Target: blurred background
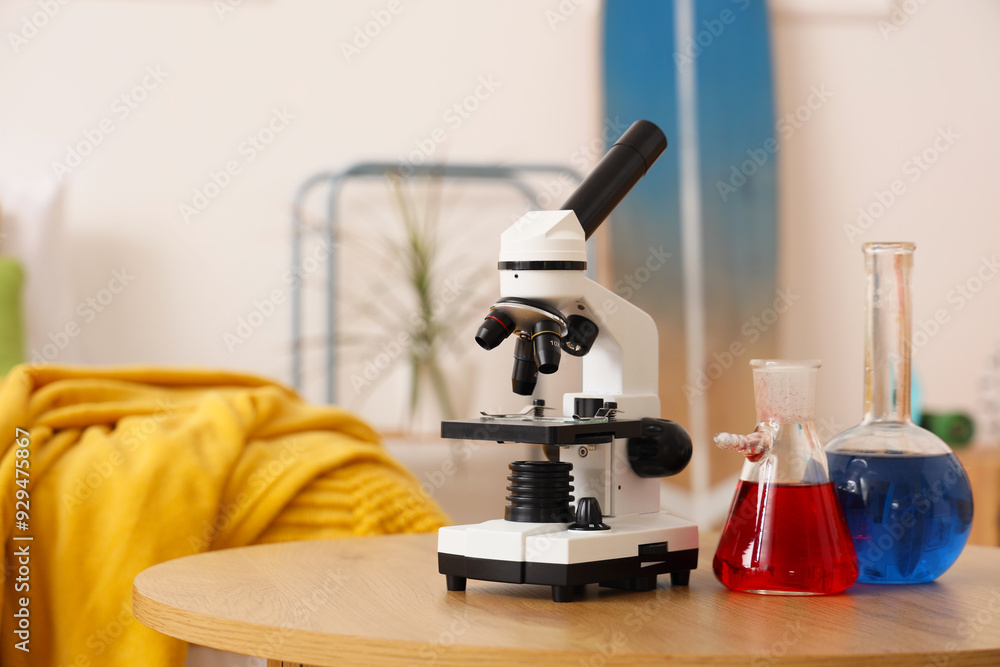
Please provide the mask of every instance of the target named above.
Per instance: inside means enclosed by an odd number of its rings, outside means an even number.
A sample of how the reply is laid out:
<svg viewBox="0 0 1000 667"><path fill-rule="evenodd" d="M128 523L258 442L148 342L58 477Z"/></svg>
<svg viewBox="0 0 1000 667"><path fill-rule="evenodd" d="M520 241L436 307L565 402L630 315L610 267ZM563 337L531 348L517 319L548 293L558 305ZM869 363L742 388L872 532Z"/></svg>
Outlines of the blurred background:
<svg viewBox="0 0 1000 667"><path fill-rule="evenodd" d="M820 358L819 428L825 440L862 417L864 282L862 243L905 239L917 243L914 279L914 361L922 410L970 414L977 424L976 448L1000 445L1000 188L996 187L1000 96L1000 5L992 0L729 0L668 2L388 0L325 3L302 0L31 0L0 4L0 253L25 267L23 358L34 362L225 367L261 374L298 387L311 400L340 402L372 422L457 521L492 518L500 511L505 463L524 454L512 448L442 443L434 436L441 416L520 408L509 388L509 354L487 354L471 343L475 326L497 294L495 262L500 232L531 207L556 208L620 133L637 117L655 120L671 139L668 152L596 238L592 250L597 278L655 315L660 328L662 414L689 426L699 448L694 469L664 488L666 506L709 527L725 515L740 458L708 451L711 432L752 430L754 419L749 361L752 357ZM548 166L524 178L535 201L505 183L414 177L417 165ZM365 163L389 164L398 177L345 178L344 171ZM573 387L576 369L570 366L538 391L554 398ZM425 282L412 269L421 261L431 269ZM301 351L300 375L293 371L294 349Z"/></svg>

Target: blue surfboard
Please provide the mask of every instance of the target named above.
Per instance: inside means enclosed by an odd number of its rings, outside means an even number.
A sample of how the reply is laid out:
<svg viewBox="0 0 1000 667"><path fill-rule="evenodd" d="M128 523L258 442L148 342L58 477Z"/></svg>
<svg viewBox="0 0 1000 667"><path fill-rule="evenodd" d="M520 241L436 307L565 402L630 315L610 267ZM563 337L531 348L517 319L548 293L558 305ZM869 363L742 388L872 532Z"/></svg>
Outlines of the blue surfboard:
<svg viewBox="0 0 1000 667"><path fill-rule="evenodd" d="M707 525L724 516L742 458L711 447L711 435L719 431L746 432L754 425L753 392L749 359L776 355L774 302L781 299L776 283L777 242L775 177L780 138L774 119L770 43L765 2L746 0L606 0L604 21L605 121L627 125L640 117L657 123L668 136L669 149L616 210L609 231L611 270L602 272L618 292L654 316L660 332L660 393L663 415L687 426L696 444L695 458L678 483L686 489L687 515ZM671 256L661 267L653 257Z"/></svg>

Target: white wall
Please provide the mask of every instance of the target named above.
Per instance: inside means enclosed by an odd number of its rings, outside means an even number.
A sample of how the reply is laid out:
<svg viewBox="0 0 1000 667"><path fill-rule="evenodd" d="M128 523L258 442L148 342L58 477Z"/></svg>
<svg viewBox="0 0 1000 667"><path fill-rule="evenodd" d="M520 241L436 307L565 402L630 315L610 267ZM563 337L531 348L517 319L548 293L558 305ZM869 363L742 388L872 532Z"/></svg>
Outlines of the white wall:
<svg viewBox="0 0 1000 667"><path fill-rule="evenodd" d="M78 321L82 331L53 361L223 366L247 370L289 381L289 286L281 279L289 265L289 218L292 195L304 178L321 169L340 169L362 159L398 160L441 127L446 138L432 158L494 163L540 161L568 164L578 149L600 134L598 3L590 3L551 24L558 2L517 1L500 3L373 1L344 3L248 0L219 17L220 2L68 2L23 42L11 39L41 8L37 2L4 2L0 7L4 54L0 60L0 161L15 171L53 177L52 162L64 160L67 144L78 144L107 117L112 132L63 180L66 187L65 230L74 254L66 289L76 290L76 300L94 296L110 282L112 269L123 269L135 279L91 322ZM230 352L223 337L275 290L286 299L253 335ZM179 210L232 160L241 170L205 210L185 222ZM251 162L243 142L266 127L277 108L293 118ZM161 83L150 77L136 109L127 109L118 98L143 82L148 67L163 72ZM458 125L445 113L477 91L486 99ZM487 212L497 220L497 235L521 203L510 197L502 209ZM355 53L344 52L364 29L379 33ZM365 416L379 421L378 401L365 401ZM311 395L319 396L320 377L311 369ZM37 350L50 332L37 332ZM500 373L509 374L509 361L504 358ZM394 416L384 425L399 426Z"/></svg>
<svg viewBox="0 0 1000 667"><path fill-rule="evenodd" d="M53 361L225 366L289 380L288 223L290 199L303 178L321 169L339 169L361 159L398 160L441 127L447 139L433 157L451 160L570 162L601 130L599 4L591 1L553 25L554 12L573 3L363 2L247 1L220 16L218 2L121 2L91 0L63 5L46 19L37 1L0 3L4 56L0 61L0 172L53 178L53 164L108 118L113 130L62 182L65 187L64 223L72 258L63 281L75 304L100 294L119 268L135 278L92 322L70 309L61 321L80 323L80 333ZM780 153L781 285L801 292L802 299L780 323L783 354L823 358L820 410L842 426L855 422L861 412L863 275L859 245L866 240L903 238L916 241L915 305L918 324L943 309L949 321L918 351L917 364L929 408L976 408L978 375L998 341L1000 281L990 281L962 308L954 286L968 281L1000 245L993 166L1000 140L996 118L1000 9L993 1L897 3L897 15L885 18L883 1L872 0L829 15L829 3L777 2L773 27L778 112L792 114L818 85L834 93L784 144ZM389 429L401 423L383 407L404 396L399 375L386 391L354 395L342 384L344 400ZM178 210L232 159L242 170L210 205L186 224ZM224 338L276 289L286 299L249 339L230 352ZM276 108L295 117L251 163L239 148L248 135L265 128ZM848 227L897 178L907 189L868 230L848 236ZM959 138L916 182L906 161L930 146L941 128L952 128ZM443 115L479 87L480 76L501 83L457 129ZM142 82L149 67L167 73L133 110L116 100ZM499 231L521 203L509 198L462 215L488 217ZM492 394L462 385L466 406L503 408L504 380ZM344 47L377 16L393 18L359 53L344 54ZM508 361L494 354L462 358L475 371L506 375ZM321 396L315 357L308 368L310 397ZM492 234L473 245L488 259L496 241ZM34 350L56 331L35 331ZM344 219L364 210L362 204L348 204ZM46 24L32 34L24 21Z"/></svg>
<svg viewBox="0 0 1000 667"><path fill-rule="evenodd" d="M121 2L92 0L61 5L53 17L40 17L38 1L0 4L4 56L0 61L0 172L53 178L53 165L107 118L113 131L65 178L65 235L73 255L64 282L78 304L101 293L117 268L135 277L90 323L73 309L64 316L82 329L54 361L225 366L289 380L288 223L290 199L302 179L320 169L338 169L362 159L399 159L441 127L447 139L433 157L451 160L570 162L601 130L599 4L591 1L553 25L554 12L573 3L533 2L336 3L247 1L220 16L217 2ZM880 0L828 15L829 3L779 2L772 18L778 113L794 113L817 85L834 93L783 145L780 153L781 285L801 294L801 300L780 323L783 355L823 358L820 410L842 427L855 422L861 413L863 298L862 241L906 238L918 242L914 282L917 325L942 311L948 319L916 354L929 408L976 408L978 376L998 342L1000 281L989 280L967 304L956 292L1000 246L994 165L1000 142L997 122L1000 7L991 0L896 3L896 18L884 16ZM466 357L471 371L503 374L498 391L483 394L462 384L465 407L497 407L505 391L508 360L488 355ZM186 223L178 210L232 159L242 170L207 208ZM276 290L286 299L250 338L230 352L223 337ZM401 423L383 407L402 398L401 381L388 393L344 397L346 402L389 429ZM457 129L444 120L447 109L475 91L482 76L500 84ZM277 108L295 117L251 163L239 146L266 126ZM898 178L906 189L869 228L849 235L859 207L869 208ZM909 161L950 127L958 138L916 181ZM120 97L142 83L149 67L166 73L155 85L126 117ZM345 55L344 48L378 15L393 18L359 53ZM511 200L462 215L492 217L499 231L521 203ZM319 397L318 359L308 368L310 396ZM490 258L495 237L471 244ZM52 331L38 331L32 345L38 350ZM47 24L33 33L23 27L31 21Z"/></svg>
<svg viewBox="0 0 1000 667"><path fill-rule="evenodd" d="M959 295L957 284L978 288L977 276L984 259L1000 255L1000 189L997 185L1000 126L997 122L1000 73L1000 5L989 0L918 2L895 3L897 12L886 19L860 13L848 17L779 13L772 16L778 113L792 113L807 100L811 86L824 86L834 95L782 146L779 164L781 243L779 284L793 289L803 297L782 321L781 348L788 357L822 357L819 411L844 428L858 421L862 415L863 345L865 290L861 243L870 241L907 240L917 242L913 288L916 329L942 311L945 322L933 336L917 337L916 365L928 409L976 408L978 381L990 355L1000 344L1000 282L994 271L971 301ZM877 191L886 191L897 178L905 189L867 229L849 230L859 219L858 209L878 204ZM950 128L957 136L925 171L911 157L933 147L937 136Z"/></svg>

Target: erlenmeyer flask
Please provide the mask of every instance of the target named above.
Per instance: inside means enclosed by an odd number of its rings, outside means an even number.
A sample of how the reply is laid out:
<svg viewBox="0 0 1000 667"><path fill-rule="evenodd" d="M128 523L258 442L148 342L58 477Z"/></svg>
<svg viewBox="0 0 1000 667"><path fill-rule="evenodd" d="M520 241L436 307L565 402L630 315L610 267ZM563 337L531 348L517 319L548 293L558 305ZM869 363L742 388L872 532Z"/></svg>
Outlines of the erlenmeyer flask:
<svg viewBox="0 0 1000 667"><path fill-rule="evenodd" d="M868 277L865 370L865 416L860 424L839 434L826 447L832 480L838 491L859 558L861 583L919 583L933 580L952 565L964 547L970 531L973 512L972 492L966 473L952 451L938 436L912 423L910 410L911 318L909 278L915 246L910 243L868 243L864 247Z"/></svg>
<svg viewBox="0 0 1000 667"><path fill-rule="evenodd" d="M855 550L834 488L829 479L826 458L815 427L815 389L819 361L752 360L758 426L754 432L746 436L717 434L716 445L742 452L746 457L734 499L712 564L718 580L733 590L763 594L812 595L839 593L854 583L858 574Z"/></svg>

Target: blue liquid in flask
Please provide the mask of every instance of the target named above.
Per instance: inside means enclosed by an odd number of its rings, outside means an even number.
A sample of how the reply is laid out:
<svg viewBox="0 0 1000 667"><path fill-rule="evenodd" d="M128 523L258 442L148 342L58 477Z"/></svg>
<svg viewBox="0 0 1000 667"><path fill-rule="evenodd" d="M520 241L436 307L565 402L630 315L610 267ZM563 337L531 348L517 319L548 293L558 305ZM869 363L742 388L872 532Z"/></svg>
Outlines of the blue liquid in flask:
<svg viewBox="0 0 1000 667"><path fill-rule="evenodd" d="M969 536L973 512L973 499L967 476L955 456L950 453L932 455L827 453L831 480L836 487L859 560L859 583L906 584L932 581L949 568L959 556Z"/></svg>

